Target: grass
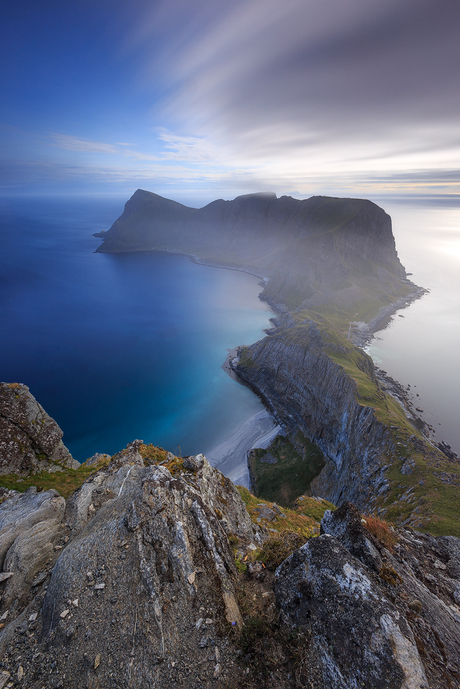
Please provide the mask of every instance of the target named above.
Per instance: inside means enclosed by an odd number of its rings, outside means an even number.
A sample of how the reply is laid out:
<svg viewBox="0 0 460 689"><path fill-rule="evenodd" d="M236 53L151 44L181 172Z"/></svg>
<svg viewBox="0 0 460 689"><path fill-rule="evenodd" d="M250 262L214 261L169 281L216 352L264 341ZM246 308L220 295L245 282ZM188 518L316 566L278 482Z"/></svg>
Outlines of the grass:
<svg viewBox="0 0 460 689"><path fill-rule="evenodd" d="M307 492L313 479L318 475L325 464L325 459L320 449L299 431L295 438L295 444L279 434L267 449L256 449L251 453L249 461L251 473L255 480L256 495L284 506L293 506L297 497ZM268 455L278 460L274 465L262 461Z"/></svg>
<svg viewBox="0 0 460 689"><path fill-rule="evenodd" d="M76 469L68 469L51 473L45 472L41 472L22 478L14 474L0 476L0 486L21 492L25 492L30 486L36 486L39 491L44 490L55 489L62 497L67 498L85 482L99 467L89 466L88 468L83 465Z"/></svg>
<svg viewBox="0 0 460 689"><path fill-rule="evenodd" d="M385 518L399 525L409 518L415 529L427 531L436 536L443 535L452 535L460 537L460 464L449 461L433 449L426 452L413 450L409 441L399 447L400 456L391 465L386 474L391 486L390 491L378 503L385 511ZM401 468L408 456L414 461L414 471L408 475L401 474Z"/></svg>
<svg viewBox="0 0 460 689"><path fill-rule="evenodd" d="M67 469L50 473L42 471L22 478L15 474L0 475L0 486L20 492L25 492L30 486L36 486L39 491L53 489L57 491L62 497L67 498L76 490L93 474L110 462L110 458L105 458L96 465L88 466L84 463L77 469ZM165 466L174 475L182 470L183 459L172 456L162 448L145 444L140 446L139 451L147 464L157 464L166 460Z"/></svg>
<svg viewBox="0 0 460 689"><path fill-rule="evenodd" d="M251 494L249 490L241 486L237 486L239 492L250 516L253 522L263 524L274 532L281 533L285 531L295 532L305 540L318 533L319 527L319 523L323 516L326 509L335 509L334 505L325 500L318 502L316 499L305 496L298 498L296 505L291 508L286 508L282 510L284 517L278 515L271 523L264 519L259 520L259 514L255 509L261 505L272 508L273 502L262 499Z"/></svg>
<svg viewBox="0 0 460 689"><path fill-rule="evenodd" d="M365 522L364 526L375 538L391 552L393 552L394 547L398 541L398 537L390 525L385 521L375 516L366 514L362 516Z"/></svg>

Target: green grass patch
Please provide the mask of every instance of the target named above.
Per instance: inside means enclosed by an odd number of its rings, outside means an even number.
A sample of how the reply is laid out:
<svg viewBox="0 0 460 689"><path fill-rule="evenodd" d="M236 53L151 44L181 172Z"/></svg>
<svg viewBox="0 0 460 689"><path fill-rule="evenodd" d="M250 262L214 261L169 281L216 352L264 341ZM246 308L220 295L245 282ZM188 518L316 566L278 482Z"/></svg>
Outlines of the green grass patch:
<svg viewBox="0 0 460 689"><path fill-rule="evenodd" d="M40 472L21 479L17 474L4 475L0 476L0 486L21 492L25 492L30 486L36 486L39 491L44 490L55 489L62 497L67 498L87 480L87 478L97 471L99 467L86 467L83 465L77 469L67 469L51 473L45 472Z"/></svg>
<svg viewBox="0 0 460 689"><path fill-rule="evenodd" d="M318 475L325 464L325 459L320 449L300 432L295 436L295 444L289 440L279 435L267 449L256 449L251 452L249 463L251 474L253 478L258 496L285 506L293 506L297 498L309 490L312 480ZM267 458L271 461L276 460L276 463L267 463Z"/></svg>
<svg viewBox="0 0 460 689"><path fill-rule="evenodd" d="M281 533L285 531L295 532L305 540L318 533L321 519L327 509L335 510L335 506L331 503L325 500L318 501L317 499L303 496L298 499L296 505L291 508L283 508L282 512L284 516L279 515L271 522L259 518L259 514L256 510L261 504L271 508L274 503L255 496L247 489L241 486L237 486L239 492L253 523L262 524L274 532Z"/></svg>

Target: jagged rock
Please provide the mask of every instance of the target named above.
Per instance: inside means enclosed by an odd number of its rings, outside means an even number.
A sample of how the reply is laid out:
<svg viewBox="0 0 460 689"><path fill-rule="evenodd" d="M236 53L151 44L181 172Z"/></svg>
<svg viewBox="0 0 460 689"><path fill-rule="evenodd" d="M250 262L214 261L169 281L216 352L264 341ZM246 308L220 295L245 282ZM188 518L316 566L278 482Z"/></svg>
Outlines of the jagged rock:
<svg viewBox="0 0 460 689"><path fill-rule="evenodd" d="M355 557L361 560L367 567L378 570L381 565L381 558L370 534L364 527L360 512L354 505L346 501L335 511L327 510L326 511L321 522L321 533L332 535Z"/></svg>
<svg viewBox="0 0 460 689"><path fill-rule="evenodd" d="M57 424L44 410L31 394L26 386L18 383L0 383L0 474L16 473L22 475L26 475L38 471L58 471L65 467L76 468L80 466L72 457L62 442L62 431Z"/></svg>
<svg viewBox="0 0 460 689"><path fill-rule="evenodd" d="M110 460L110 455L103 453L95 453L92 457L88 458L84 464L86 465L84 466L95 466L103 462L105 463L106 461Z"/></svg>
<svg viewBox="0 0 460 689"><path fill-rule="evenodd" d="M253 525L235 486L200 455L189 458L193 471L174 460L170 471L164 466L144 465L136 440L87 480L67 502L63 527L64 501L53 492L37 493L35 489L10 497L0 507L0 540L4 555L3 597L0 603L0 655L4 677L13 678L30 689L57 687L99 689L200 687L218 689L254 686L243 668L248 661L235 644L242 621L237 601L235 560L227 535L239 535L239 554L252 552L262 536ZM281 623L272 607L276 639L259 638L259 653L267 653L267 663L278 653L277 669L267 682L276 689L359 689L363 686L378 689L456 689L460 684L460 538L437 538L408 529L399 530L393 553L370 534L356 507L346 503L333 513L325 512L321 534L291 554L277 570L275 588ZM273 603L270 568L248 558L248 574L241 577L265 617ZM288 552L300 542L297 533ZM249 619L244 640L253 628Z"/></svg>
<svg viewBox="0 0 460 689"><path fill-rule="evenodd" d="M189 456L184 458L183 463L184 468L189 470L195 472L203 466L204 455L200 454L195 456Z"/></svg>
<svg viewBox="0 0 460 689"><path fill-rule="evenodd" d="M348 689L352 687L399 688L416 689L429 688L412 631L405 620L401 620L395 609L374 585L364 567L331 535L325 534L311 540L287 559L276 572L275 591L283 622L309 635L304 647L300 673L307 674L316 671L318 678L314 689Z"/></svg>
<svg viewBox="0 0 460 689"><path fill-rule="evenodd" d="M57 518L39 522L19 535L7 552L4 563L4 570L14 572L13 576L7 583L3 593L2 606L9 608L13 603L22 606L35 581L36 575L53 559L54 547L63 535L64 527L61 521L61 514Z"/></svg>
<svg viewBox="0 0 460 689"><path fill-rule="evenodd" d="M4 564L5 556L17 538L25 535L37 524L49 522L60 522L64 515L65 501L55 490L38 493L36 487L31 487L24 494L18 493L0 506L0 566Z"/></svg>
<svg viewBox="0 0 460 689"><path fill-rule="evenodd" d="M401 473L405 475L409 475L412 474L415 468L415 461L410 458L408 458L404 463L401 468Z"/></svg>
<svg viewBox="0 0 460 689"><path fill-rule="evenodd" d="M55 664L56 677L66 676L65 686L70 688L86 686L143 688L149 686L173 688L190 675L184 668L193 668L194 682L204 687L215 687L215 677L233 687L240 669L233 664L235 649L224 637L243 625L233 584L236 574L233 554L227 539L227 531L238 532L251 542L256 536L238 492L231 482L209 464L203 455L193 458L197 472L172 475L164 466L144 466L137 463L136 446L131 444L86 482L68 501L66 516L72 536L61 552L52 573L43 606L34 622L40 630L33 653L22 661L25 676L33 676L38 667L36 656L45 651ZM8 633L0 634L0 646L14 642L27 610L8 625ZM111 496L92 510L88 509L94 502L95 490ZM12 557L11 562L18 572L18 561ZM213 652L208 660L206 653L209 646Z"/></svg>

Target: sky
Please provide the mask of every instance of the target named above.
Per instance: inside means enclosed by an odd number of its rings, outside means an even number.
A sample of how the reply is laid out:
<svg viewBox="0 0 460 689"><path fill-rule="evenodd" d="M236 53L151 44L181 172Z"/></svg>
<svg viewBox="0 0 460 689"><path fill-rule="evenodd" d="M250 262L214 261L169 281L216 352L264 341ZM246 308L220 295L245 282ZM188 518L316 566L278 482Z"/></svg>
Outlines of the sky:
<svg viewBox="0 0 460 689"><path fill-rule="evenodd" d="M18 0L3 7L0 31L0 194L117 194L129 196L139 187L197 206L217 198L232 198L238 194L268 190L305 198L314 194L378 198L382 196L446 197L455 200L460 193L460 2L454 0L225 0Z"/></svg>

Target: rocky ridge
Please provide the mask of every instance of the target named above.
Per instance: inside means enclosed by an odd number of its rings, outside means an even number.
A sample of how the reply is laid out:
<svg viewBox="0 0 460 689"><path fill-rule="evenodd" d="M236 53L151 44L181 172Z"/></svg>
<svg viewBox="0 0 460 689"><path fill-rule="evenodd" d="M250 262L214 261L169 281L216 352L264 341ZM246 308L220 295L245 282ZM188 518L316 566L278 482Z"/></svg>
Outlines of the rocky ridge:
<svg viewBox="0 0 460 689"><path fill-rule="evenodd" d="M273 531L273 520L282 510L261 505L253 522L235 486L202 457L173 458L158 466L140 455L141 441L135 441L96 471L66 502L53 491L13 493L0 506L0 549L4 569L0 577L0 687L108 689L112 687L253 687L337 689L366 686L382 689L442 689L460 687L460 538L434 537L407 529L396 532L364 516L348 502L334 512L325 511L319 536L306 541L288 531ZM279 550L280 543L289 544L287 553Z"/></svg>

